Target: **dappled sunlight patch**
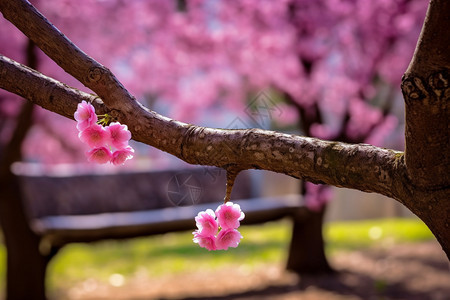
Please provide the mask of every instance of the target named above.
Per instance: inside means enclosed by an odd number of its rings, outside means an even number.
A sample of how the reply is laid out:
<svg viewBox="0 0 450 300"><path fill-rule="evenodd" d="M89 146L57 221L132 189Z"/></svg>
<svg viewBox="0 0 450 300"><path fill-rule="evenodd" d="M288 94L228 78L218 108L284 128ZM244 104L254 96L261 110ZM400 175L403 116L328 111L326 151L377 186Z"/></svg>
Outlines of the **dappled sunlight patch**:
<svg viewBox="0 0 450 300"><path fill-rule="evenodd" d="M374 226L370 228L368 232L369 238L372 240L377 240L381 238L383 234L383 229L378 226Z"/></svg>
<svg viewBox="0 0 450 300"><path fill-rule="evenodd" d="M118 273L114 273L109 276L108 281L111 286L118 287L123 286L125 282L125 277L121 274Z"/></svg>

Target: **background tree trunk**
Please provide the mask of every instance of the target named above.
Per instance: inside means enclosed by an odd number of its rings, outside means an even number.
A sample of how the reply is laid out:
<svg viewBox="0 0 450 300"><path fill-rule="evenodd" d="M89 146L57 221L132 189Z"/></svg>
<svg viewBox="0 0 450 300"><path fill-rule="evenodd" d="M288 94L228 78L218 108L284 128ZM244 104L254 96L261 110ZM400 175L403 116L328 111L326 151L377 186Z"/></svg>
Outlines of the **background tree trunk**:
<svg viewBox="0 0 450 300"><path fill-rule="evenodd" d="M30 230L26 216L25 217L20 187L17 177L11 173L0 178L0 189L2 192L2 197L0 200L0 222L4 236L4 240L7 250L6 294L7 298L12 300L19 299L46 299L45 290L45 281L46 269L49 258L42 255L39 250L40 239L35 233Z"/></svg>
<svg viewBox="0 0 450 300"><path fill-rule="evenodd" d="M306 217L304 216L305 212L304 210L298 211L298 214L293 217L293 229L289 252L289 256L287 262L287 269L299 274L308 274L331 273L335 271L330 267L325 254L325 244L323 236L323 229L324 217L327 205L323 205L320 211L308 211ZM301 189L302 195L307 193L303 180L301 183Z"/></svg>
<svg viewBox="0 0 450 300"><path fill-rule="evenodd" d="M0 159L0 189L1 193L0 204L0 224L3 232L4 240L7 250L6 295L7 299L46 299L45 290L45 279L46 269L50 256L42 255L39 248L40 244L40 238L30 229L18 178L12 173L11 168L13 163L21 160L21 148L24 140L28 132L32 125L32 118L35 105L28 101L23 104L11 141L2 148ZM33 68L37 67L36 49L33 43L29 40L26 50L27 64Z"/></svg>

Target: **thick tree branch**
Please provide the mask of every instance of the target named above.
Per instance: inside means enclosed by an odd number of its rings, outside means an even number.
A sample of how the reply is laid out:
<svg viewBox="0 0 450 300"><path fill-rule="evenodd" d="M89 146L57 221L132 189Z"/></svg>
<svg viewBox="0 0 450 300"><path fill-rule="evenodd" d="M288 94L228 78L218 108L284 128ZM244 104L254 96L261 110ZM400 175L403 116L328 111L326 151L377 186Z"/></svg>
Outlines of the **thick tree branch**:
<svg viewBox="0 0 450 300"><path fill-rule="evenodd" d="M96 61L85 53L75 45L62 33L54 26L33 6L27 0L7 0L5 1L0 1L0 10L6 19L12 23L30 39L47 55L56 63L67 72L96 93L100 98L104 99L106 105L110 108L129 113L132 111L142 111L142 107L137 103L132 95L127 91L110 70Z"/></svg>
<svg viewBox="0 0 450 300"><path fill-rule="evenodd" d="M178 131L172 130L169 136L163 135L164 128L159 130L151 125L151 119L156 113L148 113L144 119L133 120L125 114L119 117L127 120L134 139L149 145L155 145L159 148L193 164L212 165L229 169L264 169L286 174L298 178L302 178L315 182L357 189L370 192L377 192L398 199L403 187L404 175L402 153L362 144L352 145L343 143L323 141L316 139L256 129L236 130L214 129L189 125L166 119L167 124L178 124ZM64 116L72 118L77 104L83 100L95 101L95 105L102 113L110 111L94 96L69 87L5 57L0 56L0 87L24 97L36 104ZM155 143L154 135L159 142Z"/></svg>
<svg viewBox="0 0 450 300"><path fill-rule="evenodd" d="M0 87L25 98L49 111L56 112L61 115L68 118L74 119L73 115L77 107L78 102L85 101L92 103L95 107L98 114L111 113L99 98L95 96L70 87L58 81L46 76L35 70L30 68L4 56L0 55Z"/></svg>
<svg viewBox="0 0 450 300"><path fill-rule="evenodd" d="M444 68L450 69L450 34L449 30L450 22L450 1L446 0L431 0L428 9L424 23L414 54L413 58L406 72L408 74L420 74L425 77L427 77L434 73L443 69Z"/></svg>
<svg viewBox="0 0 450 300"><path fill-rule="evenodd" d="M409 176L415 186L437 189L450 188L450 158L449 127L450 111L449 107L450 91L450 1L444 0L431 0L422 31L412 60L402 80L402 89L405 101L405 108L406 126L405 130L406 146L405 157Z"/></svg>
<svg viewBox="0 0 450 300"><path fill-rule="evenodd" d="M414 192L412 199L404 198L407 206L427 224L442 245L446 254L450 259L450 171L450 145L449 141L450 97L450 0L431 0L419 40L412 60L402 80L402 89L405 102L405 136L406 140L405 161L408 177L411 182L410 187Z"/></svg>

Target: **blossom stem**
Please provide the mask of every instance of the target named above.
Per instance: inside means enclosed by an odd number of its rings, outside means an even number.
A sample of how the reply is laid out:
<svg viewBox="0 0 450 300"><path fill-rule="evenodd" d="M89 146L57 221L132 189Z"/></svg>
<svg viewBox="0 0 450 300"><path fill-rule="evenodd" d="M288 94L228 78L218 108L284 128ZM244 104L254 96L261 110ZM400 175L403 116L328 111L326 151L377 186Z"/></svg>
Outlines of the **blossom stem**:
<svg viewBox="0 0 450 300"><path fill-rule="evenodd" d="M107 126L110 122L112 118L111 117L109 114L103 114L101 115L97 115L97 116L99 119L97 123L101 125Z"/></svg>
<svg viewBox="0 0 450 300"><path fill-rule="evenodd" d="M239 169L233 168L228 168L226 171L227 182L226 183L226 194L224 199L224 203L227 203L230 199L233 186L236 178L240 171Z"/></svg>

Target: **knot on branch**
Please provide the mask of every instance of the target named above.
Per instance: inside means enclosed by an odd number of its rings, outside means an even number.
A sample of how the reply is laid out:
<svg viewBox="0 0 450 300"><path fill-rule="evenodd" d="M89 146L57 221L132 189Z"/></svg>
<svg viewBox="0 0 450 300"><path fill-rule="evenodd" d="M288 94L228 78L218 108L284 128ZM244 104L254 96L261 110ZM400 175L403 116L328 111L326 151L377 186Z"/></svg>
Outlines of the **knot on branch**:
<svg viewBox="0 0 450 300"><path fill-rule="evenodd" d="M256 128L250 128L246 129L243 129L242 131L242 135L240 148L242 149L249 150L255 150L260 147L259 146L255 141L255 134L257 133L258 129Z"/></svg>
<svg viewBox="0 0 450 300"><path fill-rule="evenodd" d="M88 73L87 80L89 82L99 82L103 76L106 72L107 71L100 67L94 67L90 68Z"/></svg>
<svg viewBox="0 0 450 300"><path fill-rule="evenodd" d="M205 134L203 132L205 128L205 127L198 126L194 125L189 125L185 132L184 132L180 146L180 151L182 159L189 162L188 160L193 153L192 152L193 150L195 154L201 154L196 150L189 146L191 145L195 145L195 140L197 139L201 139L205 138ZM198 155L194 155L197 156L197 161L192 161L192 163L204 164L201 157Z"/></svg>
<svg viewBox="0 0 450 300"><path fill-rule="evenodd" d="M110 112L110 114L114 122L117 121L126 119L125 118L125 114L121 111L116 109L112 109ZM134 129L137 131L139 131L135 129L137 128ZM122 123L124 123L123 120ZM134 126L137 127L139 126Z"/></svg>
<svg viewBox="0 0 450 300"><path fill-rule="evenodd" d="M449 76L448 72L444 70L444 71L431 74L428 80L428 82L434 93L439 97L443 94L443 92L449 88Z"/></svg>
<svg viewBox="0 0 450 300"><path fill-rule="evenodd" d="M443 96L448 97L450 96L449 73L447 69L434 72L429 76L427 80L421 78L417 76L407 76L402 79L402 83L401 87L406 101L413 100L423 99L427 97L431 94L434 94L439 97Z"/></svg>
<svg viewBox="0 0 450 300"><path fill-rule="evenodd" d="M415 100L422 99L428 95L428 92L425 87L422 80L418 77L408 77L403 79L401 87L405 98L407 101L408 99Z"/></svg>

